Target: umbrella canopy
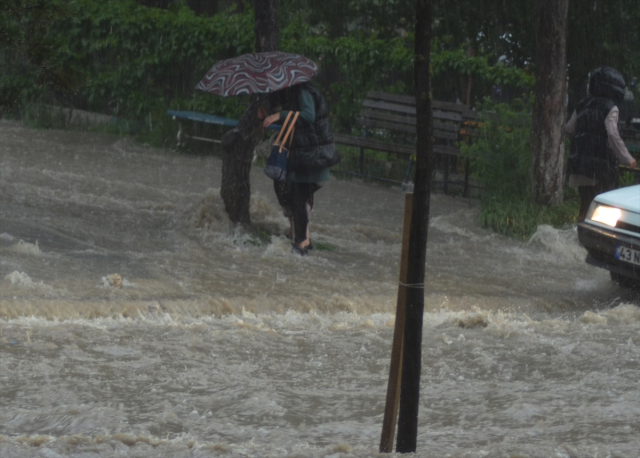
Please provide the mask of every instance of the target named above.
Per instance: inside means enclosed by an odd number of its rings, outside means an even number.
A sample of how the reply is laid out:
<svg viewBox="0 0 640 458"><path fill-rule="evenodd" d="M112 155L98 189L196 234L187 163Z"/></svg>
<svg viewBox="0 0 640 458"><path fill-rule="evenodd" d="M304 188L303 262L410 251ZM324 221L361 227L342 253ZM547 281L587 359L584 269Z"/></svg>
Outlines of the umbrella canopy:
<svg viewBox="0 0 640 458"><path fill-rule="evenodd" d="M290 86L311 80L317 69L317 65L312 61L302 55L280 52L264 52L260 53L246 54L219 62L213 66L202 80L196 85L196 90L200 90L223 96L273 92Z"/></svg>

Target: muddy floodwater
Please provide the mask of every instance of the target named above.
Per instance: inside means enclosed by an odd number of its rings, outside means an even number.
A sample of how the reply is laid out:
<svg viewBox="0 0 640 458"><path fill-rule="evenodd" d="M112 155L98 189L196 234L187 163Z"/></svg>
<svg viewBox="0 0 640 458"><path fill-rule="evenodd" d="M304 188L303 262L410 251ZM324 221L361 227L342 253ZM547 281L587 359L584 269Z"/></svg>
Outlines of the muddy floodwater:
<svg viewBox="0 0 640 458"><path fill-rule="evenodd" d="M352 457L389 456L378 454L396 303L404 196L399 188L332 179L317 195L310 229L315 247L306 258L294 255L270 180L255 166L252 172L251 216L257 229L251 233L230 226L220 198L221 162L217 157L146 148L129 140L103 134L29 129L18 123L0 120L0 457ZM432 197L427 259L422 371L417 457L639 457L640 453L640 293L612 285L607 272L587 265L574 228L559 230L541 226L529 242L514 241L476 227L477 201L436 194Z"/></svg>

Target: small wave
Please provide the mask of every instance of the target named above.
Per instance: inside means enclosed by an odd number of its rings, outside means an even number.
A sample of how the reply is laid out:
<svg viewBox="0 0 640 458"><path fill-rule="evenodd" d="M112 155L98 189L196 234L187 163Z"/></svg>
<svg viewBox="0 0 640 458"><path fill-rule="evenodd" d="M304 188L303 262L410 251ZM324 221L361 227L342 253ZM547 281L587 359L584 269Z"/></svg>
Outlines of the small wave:
<svg viewBox="0 0 640 458"><path fill-rule="evenodd" d="M478 227L476 221L479 209L471 208L459 210L450 214L435 217L430 220L429 226L448 235L456 235L476 242L490 239L495 237L495 235Z"/></svg>
<svg viewBox="0 0 640 458"><path fill-rule="evenodd" d="M38 240L35 244L29 243L22 240L15 244L10 247L11 251L22 254L33 256L41 256L42 252L38 245Z"/></svg>
<svg viewBox="0 0 640 458"><path fill-rule="evenodd" d="M5 232L0 234L0 241L12 243L15 239L15 237Z"/></svg>
<svg viewBox="0 0 640 458"><path fill-rule="evenodd" d="M560 255L559 258L572 259L581 263L583 262L586 255L586 251L579 243L577 233L577 229L575 226L569 229L556 229L549 225L540 225L527 243L531 246L536 246L556 255Z"/></svg>
<svg viewBox="0 0 640 458"><path fill-rule="evenodd" d="M10 284L18 287L27 288L36 288L46 290L52 290L52 287L45 284L41 281L39 282L34 282L29 275L23 272L14 271L9 274L5 276L5 280L9 282Z"/></svg>
<svg viewBox="0 0 640 458"><path fill-rule="evenodd" d="M580 317L579 321L586 324L597 325L623 324L625 325L636 324L640 323L640 308L636 305L627 303L623 303L609 310L598 312L587 311Z"/></svg>
<svg viewBox="0 0 640 458"><path fill-rule="evenodd" d="M190 216L189 225L192 229L196 229L206 233L223 233L226 235L232 232L233 225L230 220L226 211L224 202L220 194L220 188L213 189L209 188L206 192L204 196L197 205L194 213ZM288 223L278 208L274 207L265 196L258 194L252 194L250 200L250 216L253 224L261 226L274 226L269 228L278 231L283 231L284 226Z"/></svg>

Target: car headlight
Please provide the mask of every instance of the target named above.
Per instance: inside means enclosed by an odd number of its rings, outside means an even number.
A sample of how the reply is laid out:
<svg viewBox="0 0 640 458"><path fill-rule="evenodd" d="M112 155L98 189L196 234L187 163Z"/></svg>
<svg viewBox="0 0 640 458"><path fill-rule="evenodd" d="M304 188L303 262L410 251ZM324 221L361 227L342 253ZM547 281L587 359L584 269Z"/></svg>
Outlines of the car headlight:
<svg viewBox="0 0 640 458"><path fill-rule="evenodd" d="M621 210L618 208L601 205L593 203L590 209L590 215L589 219L595 222L599 222L607 225L613 227L615 227L617 223L621 216Z"/></svg>

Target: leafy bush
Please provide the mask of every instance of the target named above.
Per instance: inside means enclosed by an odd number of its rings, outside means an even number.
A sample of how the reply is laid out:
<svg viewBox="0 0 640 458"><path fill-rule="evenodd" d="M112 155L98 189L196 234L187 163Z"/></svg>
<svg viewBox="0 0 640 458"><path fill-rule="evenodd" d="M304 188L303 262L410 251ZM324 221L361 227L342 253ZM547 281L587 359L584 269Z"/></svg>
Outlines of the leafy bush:
<svg viewBox="0 0 640 458"><path fill-rule="evenodd" d="M63 9L46 24L41 41L49 44L47 67L58 83L50 93L47 102L135 119L161 116L166 109L185 109L210 112L229 117L239 117L247 102L236 97L224 98L194 92L195 85L211 66L219 60L254 51L253 12L249 9L242 13L224 12L211 17L198 16L186 6L177 6L169 10L143 7L132 0L105 1L87 0L65 0ZM334 123L337 130L350 131L366 93L372 89L401 93L412 93L413 38L410 32L405 38L380 37L375 31L354 30L347 35L329 38L320 30L311 28L299 14L281 26L280 50L303 53L318 62L321 68L317 81L331 103ZM442 51L436 47L433 51L434 72L450 80L452 74L468 75L474 72L486 84L526 80L522 70L503 66L491 67L483 57L468 57L461 51ZM0 49L0 88L14 106L43 97L44 82L36 80L34 72L12 48ZM435 96L440 97L436 86Z"/></svg>
<svg viewBox="0 0 640 458"><path fill-rule="evenodd" d="M577 215L577 201L575 192L569 191L565 204L555 207L544 207L533 204L530 195L530 172L531 164L530 141L533 99L526 101L515 101L512 105L496 104L487 99L483 104L481 120L480 135L471 142L462 144L461 153L472 160L472 175L484 188L482 198L482 209L479 215L479 221L482 226L503 234L523 239L529 238L540 224L549 224L555 227L563 227L574 222Z"/></svg>
<svg viewBox="0 0 640 458"><path fill-rule="evenodd" d="M471 142L461 144L461 152L472 160L473 166L472 176L483 184L485 191L485 195L498 198L507 197L522 199L529 195L530 173L530 143L532 111L532 101L526 102L518 100L511 105L497 104L488 99L480 106L480 121L479 136Z"/></svg>
<svg viewBox="0 0 640 458"><path fill-rule="evenodd" d="M562 205L554 207L546 207L534 204L530 199L512 199L489 197L482 197L482 209L479 215L478 220L481 226L501 234L524 240L528 240L535 232L539 225L547 224L557 228L564 228L576 222L578 211L578 199L574 192L569 192L571 198L567 199Z"/></svg>

